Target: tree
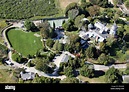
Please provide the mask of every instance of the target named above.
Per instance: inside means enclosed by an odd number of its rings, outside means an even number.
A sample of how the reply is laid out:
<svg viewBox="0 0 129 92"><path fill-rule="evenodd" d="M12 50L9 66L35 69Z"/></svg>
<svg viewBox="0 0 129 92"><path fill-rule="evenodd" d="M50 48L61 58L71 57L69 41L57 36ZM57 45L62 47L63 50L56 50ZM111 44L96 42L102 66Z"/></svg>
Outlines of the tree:
<svg viewBox="0 0 129 92"><path fill-rule="evenodd" d="M125 3L126 7L129 8L129 1L127 0Z"/></svg>
<svg viewBox="0 0 129 92"><path fill-rule="evenodd" d="M42 71L46 73L51 73L53 71L48 65L45 59L41 60L42 59L38 59L38 61L36 63L36 67L34 67L38 70Z"/></svg>
<svg viewBox="0 0 129 92"><path fill-rule="evenodd" d="M56 34L54 30L54 28L53 30L50 26L50 23L47 21L43 21L45 22L39 23L38 28L40 29L40 33L42 38L52 38L56 36Z"/></svg>
<svg viewBox="0 0 129 92"><path fill-rule="evenodd" d="M92 65L85 65L80 69L80 73L82 76L89 77L89 78L94 76L94 70Z"/></svg>
<svg viewBox="0 0 129 92"><path fill-rule="evenodd" d="M91 46L87 48L86 51L86 56L89 58L94 58L96 53L96 48L92 46Z"/></svg>
<svg viewBox="0 0 129 92"><path fill-rule="evenodd" d="M53 47L54 43L54 41L53 40L49 38L49 39L46 40L46 45L51 48Z"/></svg>
<svg viewBox="0 0 129 92"><path fill-rule="evenodd" d="M81 4L84 3L86 3L86 0L81 0Z"/></svg>
<svg viewBox="0 0 129 92"><path fill-rule="evenodd" d="M128 75L129 75L129 67L127 67L125 71L125 74Z"/></svg>
<svg viewBox="0 0 129 92"><path fill-rule="evenodd" d="M72 67L66 67L64 70L64 74L68 77L74 77L74 69L73 71Z"/></svg>
<svg viewBox="0 0 129 92"><path fill-rule="evenodd" d="M70 3L66 8L65 11L65 15L68 16L68 11L72 9L77 9L78 7L77 3L73 2L74 3Z"/></svg>
<svg viewBox="0 0 129 92"><path fill-rule="evenodd" d="M56 78L57 79L51 78L50 78L42 76L41 77L37 76L39 77L35 77L35 80L34 78L33 83L59 83L60 81L60 79Z"/></svg>
<svg viewBox="0 0 129 92"><path fill-rule="evenodd" d="M117 34L120 38L123 38L124 34L124 30L125 31L123 27L118 27Z"/></svg>
<svg viewBox="0 0 129 92"><path fill-rule="evenodd" d="M58 51L63 51L64 49L64 44L62 43L58 43Z"/></svg>
<svg viewBox="0 0 129 92"><path fill-rule="evenodd" d="M63 26L64 30L68 31L72 31L76 28L74 28L74 24L73 20L69 19L69 20L62 25L62 28Z"/></svg>
<svg viewBox="0 0 129 92"><path fill-rule="evenodd" d="M89 13L91 17L96 17L94 16L99 15L100 9L100 7L96 5L92 6L91 5L88 9Z"/></svg>
<svg viewBox="0 0 129 92"><path fill-rule="evenodd" d="M60 41L56 40L53 46L54 51L55 50L58 50L58 46L59 42Z"/></svg>
<svg viewBox="0 0 129 92"><path fill-rule="evenodd" d="M27 30L28 31L32 30L36 28L35 24L29 20L26 20L24 24Z"/></svg>
<svg viewBox="0 0 129 92"><path fill-rule="evenodd" d="M76 26L79 30L81 28L83 23L82 20L84 17L85 19L85 15L82 14L82 15L77 16L74 23L75 24L75 28Z"/></svg>
<svg viewBox="0 0 129 92"><path fill-rule="evenodd" d="M64 79L59 82L61 83L79 83L79 80L77 78L73 77L72 78L66 77L68 78L64 78Z"/></svg>
<svg viewBox="0 0 129 92"><path fill-rule="evenodd" d="M105 81L108 83L122 83L123 79L122 81L122 77L118 69L116 69L113 67L112 67L108 69L105 74Z"/></svg>
<svg viewBox="0 0 129 92"><path fill-rule="evenodd" d="M55 22L53 22L53 28L55 31Z"/></svg>
<svg viewBox="0 0 129 92"><path fill-rule="evenodd" d="M110 63L110 59L109 56L104 54L103 52L98 58L98 60L97 60L99 63L100 64L108 65Z"/></svg>
<svg viewBox="0 0 129 92"><path fill-rule="evenodd" d="M76 17L77 15L78 17L79 11L78 9L72 9L68 11L68 17L72 20L74 20Z"/></svg>
<svg viewBox="0 0 129 92"><path fill-rule="evenodd" d="M108 7L108 0L90 0L90 2L94 5L98 5L105 8Z"/></svg>

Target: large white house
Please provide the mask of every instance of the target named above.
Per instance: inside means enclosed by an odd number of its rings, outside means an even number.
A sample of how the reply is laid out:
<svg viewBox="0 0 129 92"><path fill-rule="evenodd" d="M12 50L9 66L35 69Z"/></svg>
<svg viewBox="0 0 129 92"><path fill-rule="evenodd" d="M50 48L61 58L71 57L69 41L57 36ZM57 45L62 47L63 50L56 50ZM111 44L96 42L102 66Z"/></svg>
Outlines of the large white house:
<svg viewBox="0 0 129 92"><path fill-rule="evenodd" d="M111 28L109 28L104 24L103 24L100 22L96 22L94 25L94 29L92 29L93 27L93 25L89 24L88 26L88 30L90 31L81 31L80 30L79 35L82 39L87 40L89 38L93 38L97 41L100 42L104 41L104 38L105 40L108 36L109 38L109 35L113 35L114 36L116 34L117 30L117 25L114 23ZM109 29L110 31L108 34Z"/></svg>

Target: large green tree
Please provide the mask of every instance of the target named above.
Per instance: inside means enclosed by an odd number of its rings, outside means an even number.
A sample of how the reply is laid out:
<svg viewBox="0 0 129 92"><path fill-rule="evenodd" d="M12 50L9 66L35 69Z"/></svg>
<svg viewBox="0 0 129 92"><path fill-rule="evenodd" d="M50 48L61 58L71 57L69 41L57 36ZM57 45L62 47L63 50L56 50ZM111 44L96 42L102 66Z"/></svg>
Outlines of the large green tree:
<svg viewBox="0 0 129 92"><path fill-rule="evenodd" d="M122 83L123 79L122 81L122 77L118 69L116 69L113 67L110 68L110 69L106 71L105 76L105 81L108 83Z"/></svg>
<svg viewBox="0 0 129 92"><path fill-rule="evenodd" d="M66 67L64 70L64 74L68 77L74 77L74 71L72 67Z"/></svg>
<svg viewBox="0 0 129 92"><path fill-rule="evenodd" d="M85 18L85 15L82 14L82 15L77 16L74 23L75 24L75 28L76 26L79 30L83 25L83 20L81 19Z"/></svg>
<svg viewBox="0 0 129 92"><path fill-rule="evenodd" d="M94 72L93 65L85 65L80 69L80 73L82 76L89 77L93 77L94 76Z"/></svg>
<svg viewBox="0 0 129 92"><path fill-rule="evenodd" d="M96 5L92 6L91 5L88 9L88 11L91 17L95 17L95 16L99 15L100 11L100 7Z"/></svg>
<svg viewBox="0 0 129 92"><path fill-rule="evenodd" d="M53 40L49 38L49 39L46 40L46 45L50 47L51 49L53 47L54 43L54 41Z"/></svg>
<svg viewBox="0 0 129 92"><path fill-rule="evenodd" d="M35 24L31 21L30 20L26 20L24 24L24 26L25 26L27 31L28 31L32 30L36 28Z"/></svg>
<svg viewBox="0 0 129 92"><path fill-rule="evenodd" d="M97 60L99 64L109 65L108 64L110 63L110 59L108 55L105 55L103 52L98 58L98 60Z"/></svg>
<svg viewBox="0 0 129 92"><path fill-rule="evenodd" d="M68 11L72 9L77 9L78 7L77 3L73 2L74 3L70 3L66 8L65 11L65 15L68 16Z"/></svg>
<svg viewBox="0 0 129 92"><path fill-rule="evenodd" d="M96 53L96 48L92 46L89 46L86 50L86 56L89 58L94 58Z"/></svg>
<svg viewBox="0 0 129 92"><path fill-rule="evenodd" d="M40 33L42 38L52 38L56 36L56 34L54 30L50 27L50 23L48 21L44 21L44 22L38 24L38 28L40 29Z"/></svg>

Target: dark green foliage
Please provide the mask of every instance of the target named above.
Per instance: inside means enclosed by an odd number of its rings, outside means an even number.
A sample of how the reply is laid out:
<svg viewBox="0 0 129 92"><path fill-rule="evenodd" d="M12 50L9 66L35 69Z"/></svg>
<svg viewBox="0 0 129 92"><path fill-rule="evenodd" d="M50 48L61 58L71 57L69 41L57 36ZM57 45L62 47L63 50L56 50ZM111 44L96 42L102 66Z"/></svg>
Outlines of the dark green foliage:
<svg viewBox="0 0 129 92"><path fill-rule="evenodd" d="M49 22L47 21L45 21L41 23L38 25L38 27L40 30L40 31L42 38L54 38L56 35L55 30L51 28Z"/></svg>
<svg viewBox="0 0 129 92"><path fill-rule="evenodd" d="M64 70L64 74L68 77L74 77L74 71L72 67L66 67Z"/></svg>
<svg viewBox="0 0 129 92"><path fill-rule="evenodd" d="M129 75L129 67L127 67L125 71L125 74Z"/></svg>
<svg viewBox="0 0 129 92"><path fill-rule="evenodd" d="M105 81L108 83L122 83L123 79L122 81L122 77L118 69L116 69L113 67L110 68L110 69L106 71L105 76Z"/></svg>
<svg viewBox="0 0 129 92"><path fill-rule="evenodd" d="M75 29L73 20L69 19L69 20L62 25L62 27L65 29L63 30L69 31L73 31Z"/></svg>
<svg viewBox="0 0 129 92"><path fill-rule="evenodd" d="M75 24L75 28L76 26L79 30L81 28L83 24L82 19L85 18L85 15L82 14L82 15L77 16L74 23Z"/></svg>
<svg viewBox="0 0 129 92"><path fill-rule="evenodd" d="M96 54L96 48L92 46L91 46L87 48L86 51L86 56L89 58L94 58Z"/></svg>
<svg viewBox="0 0 129 92"><path fill-rule="evenodd" d="M78 7L77 3L73 2L74 3L70 3L66 8L65 11L65 15L68 16L68 11L72 9L77 9Z"/></svg>
<svg viewBox="0 0 129 92"><path fill-rule="evenodd" d="M106 7L108 7L108 0L90 0L90 2L94 5L98 5L105 8Z"/></svg>
<svg viewBox="0 0 129 92"><path fill-rule="evenodd" d="M36 67L34 67L38 70L42 71L46 73L50 73L54 71L52 70L51 67L48 66L48 61L50 60L44 59L38 59L36 62Z"/></svg>
<svg viewBox="0 0 129 92"><path fill-rule="evenodd" d="M58 42L60 41L56 41L54 45L53 44L53 49L59 51L63 51L64 49L64 44L60 43Z"/></svg>
<svg viewBox="0 0 129 92"><path fill-rule="evenodd" d="M26 20L24 24L25 28L26 26L27 31L34 30L36 27L34 23L29 20Z"/></svg>
<svg viewBox="0 0 129 92"><path fill-rule="evenodd" d="M13 19L25 19L36 16L48 16L53 15L58 13L58 9L55 7L55 3L54 0L2 0L0 2L0 18ZM48 2L50 1L50 3Z"/></svg>
<svg viewBox="0 0 129 92"><path fill-rule="evenodd" d="M71 20L75 19L76 15L77 17L79 13L79 10L77 9L72 9L68 11L68 16Z"/></svg>
<svg viewBox="0 0 129 92"><path fill-rule="evenodd" d="M0 44L0 63L3 59L3 58L7 57L7 48L4 46Z"/></svg>
<svg viewBox="0 0 129 92"><path fill-rule="evenodd" d="M36 77L33 81L33 83L59 83L60 81L60 79L56 78L57 79L51 78L47 78L49 77L40 76L42 77Z"/></svg>
<svg viewBox="0 0 129 92"><path fill-rule="evenodd" d="M110 63L110 59L108 55L105 55L103 52L98 58L98 60L96 60L100 63L98 64L108 65Z"/></svg>
<svg viewBox="0 0 129 92"><path fill-rule="evenodd" d="M94 72L93 65L85 65L80 69L80 73L82 76L89 77L89 78L94 76Z"/></svg>
<svg viewBox="0 0 129 92"><path fill-rule="evenodd" d="M54 41L51 39L47 39L46 44L48 47L52 48L54 44Z"/></svg>
<svg viewBox="0 0 129 92"><path fill-rule="evenodd" d="M60 81L60 83L79 83L79 80L76 78L74 77L70 78L68 77Z"/></svg>
<svg viewBox="0 0 129 92"><path fill-rule="evenodd" d="M96 5L88 7L88 11L91 17L92 17L96 16L100 14L100 7Z"/></svg>

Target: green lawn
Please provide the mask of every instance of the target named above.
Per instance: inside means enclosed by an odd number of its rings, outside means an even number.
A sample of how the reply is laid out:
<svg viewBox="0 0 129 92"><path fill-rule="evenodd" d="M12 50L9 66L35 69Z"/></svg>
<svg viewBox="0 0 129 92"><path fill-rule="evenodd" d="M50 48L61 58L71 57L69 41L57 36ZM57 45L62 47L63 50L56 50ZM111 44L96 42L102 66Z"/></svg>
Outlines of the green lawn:
<svg viewBox="0 0 129 92"><path fill-rule="evenodd" d="M105 83L105 75L101 76L97 78L90 78L79 75L78 77L83 81L88 81L90 83Z"/></svg>
<svg viewBox="0 0 129 92"><path fill-rule="evenodd" d="M13 48L18 52L22 54L24 56L26 56L30 54L31 55L35 55L37 51L38 50L42 48L42 43L40 39L42 38L34 36L35 33L32 32L26 33L20 30L11 29L7 34L9 39L11 43Z"/></svg>

